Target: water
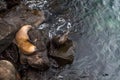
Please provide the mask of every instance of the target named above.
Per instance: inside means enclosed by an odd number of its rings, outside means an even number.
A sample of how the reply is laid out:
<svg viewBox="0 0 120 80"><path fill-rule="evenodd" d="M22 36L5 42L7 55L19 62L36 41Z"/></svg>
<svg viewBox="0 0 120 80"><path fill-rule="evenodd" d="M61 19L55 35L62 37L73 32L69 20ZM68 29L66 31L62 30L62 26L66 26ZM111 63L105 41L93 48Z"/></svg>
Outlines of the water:
<svg viewBox="0 0 120 80"><path fill-rule="evenodd" d="M52 20L47 27L42 27L45 28L49 28L50 36L50 37L55 34L59 31L65 31L69 29L71 29L71 33L70 37L76 44L75 54L75 58L73 64L69 65L68 65L63 69L58 71L55 76L54 76L49 80L119 80L120 78L120 4L120 0L60 0L59 6L61 6L62 7L58 8L57 9L52 11L52 9L48 7L45 9L48 10L52 15ZM49 0L47 4L49 5L49 4L53 1ZM58 9L60 9L60 10L56 11ZM59 0L55 0L58 1L59 3ZM63 12L66 12L64 13L60 13ZM59 11L61 10L62 11L60 12ZM64 9L65 7L65 11Z"/></svg>

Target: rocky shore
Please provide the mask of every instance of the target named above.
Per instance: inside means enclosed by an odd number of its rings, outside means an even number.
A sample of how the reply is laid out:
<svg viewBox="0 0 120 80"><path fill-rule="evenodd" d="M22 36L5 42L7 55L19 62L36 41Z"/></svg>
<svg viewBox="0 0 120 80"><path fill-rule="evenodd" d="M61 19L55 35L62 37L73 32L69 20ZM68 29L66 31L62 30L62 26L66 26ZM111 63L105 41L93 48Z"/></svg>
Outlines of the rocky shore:
<svg viewBox="0 0 120 80"><path fill-rule="evenodd" d="M67 64L71 64L73 62L74 58L74 45L72 41L72 40L69 39L68 35L64 36L67 33L60 34L62 35L58 35L54 36L51 40L48 36L48 32L44 30L40 30L36 28L46 20L45 18L44 11L36 10L29 9L24 3L19 0L13 1L15 0L6 0L4 1L0 1L1 6L0 7L0 50L0 73L4 73L2 74L0 74L0 80L42 80L41 72L45 73L48 72L47 75L50 75L50 70L53 69L59 69ZM16 43L16 39L15 39L17 32L25 25L31 25L32 27L31 29L26 32L26 33L28 36L27 41L36 46L36 51L34 52L32 52L36 54L28 55L24 54L26 53L21 52L21 50L19 47L18 43ZM1 69L4 68L10 72L11 73L6 74L6 72ZM62 42L58 42L61 40L62 40ZM11 68L7 68L10 67L11 65ZM21 35L24 36L24 35L25 34ZM46 76L49 77L51 76Z"/></svg>

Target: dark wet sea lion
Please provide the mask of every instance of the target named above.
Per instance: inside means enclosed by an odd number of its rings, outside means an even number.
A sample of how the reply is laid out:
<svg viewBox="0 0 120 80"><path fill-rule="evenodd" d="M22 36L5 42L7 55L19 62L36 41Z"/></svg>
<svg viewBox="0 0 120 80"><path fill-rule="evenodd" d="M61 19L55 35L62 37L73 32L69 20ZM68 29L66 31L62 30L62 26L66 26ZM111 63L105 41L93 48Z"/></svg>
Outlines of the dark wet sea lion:
<svg viewBox="0 0 120 80"><path fill-rule="evenodd" d="M71 64L73 62L74 56L74 46L73 41L68 38L68 35L69 31L67 31L67 32L61 35L57 35L53 37L50 41L47 46L48 50L48 52L49 56L56 60L59 66L63 66L67 64Z"/></svg>
<svg viewBox="0 0 120 80"><path fill-rule="evenodd" d="M58 48L63 45L68 41L68 37L69 31L65 32L64 34L60 34L55 36L51 39L51 41L55 48Z"/></svg>

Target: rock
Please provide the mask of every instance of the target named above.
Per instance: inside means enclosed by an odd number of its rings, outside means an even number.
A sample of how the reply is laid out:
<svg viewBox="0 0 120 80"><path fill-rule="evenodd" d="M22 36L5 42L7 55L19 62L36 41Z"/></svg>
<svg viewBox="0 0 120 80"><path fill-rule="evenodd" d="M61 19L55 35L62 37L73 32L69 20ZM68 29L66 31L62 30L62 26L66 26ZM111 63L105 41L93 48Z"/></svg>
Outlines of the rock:
<svg viewBox="0 0 120 80"><path fill-rule="evenodd" d="M67 1L63 0L59 1L60 0L52 0L48 1L50 2L48 9L51 10L49 11L56 15L61 14L67 14L65 13L69 11L69 7L65 5L67 5L70 1L66 0Z"/></svg>
<svg viewBox="0 0 120 80"><path fill-rule="evenodd" d="M45 19L44 17L44 13L41 11L36 10L32 10L28 9L28 7L22 4L12 9L4 18L5 21L13 26L15 26L17 28L19 25L20 27L26 24L29 24L34 25L35 24L37 26L42 23Z"/></svg>
<svg viewBox="0 0 120 80"><path fill-rule="evenodd" d="M17 65L19 61L19 56L18 52L19 54L17 46L13 43L11 43L10 46L7 47L5 51L3 51L0 55L0 60L4 60L2 59L9 60L11 62L17 67Z"/></svg>
<svg viewBox="0 0 120 80"><path fill-rule="evenodd" d="M20 80L20 77L19 79L18 74L15 68L12 63L6 60L0 60L0 80Z"/></svg>
<svg viewBox="0 0 120 80"><path fill-rule="evenodd" d="M1 47L0 48L0 53L4 51L2 50L6 50L4 49L8 47L6 46L9 46L12 41L13 41L16 31L19 30L20 27L26 24L30 24L34 26L37 26L43 22L45 18L44 17L44 13L41 11L27 9L29 8L22 4L13 8L2 18L0 18L0 29L1 27L0 32L0 46L3 46Z"/></svg>
<svg viewBox="0 0 120 80"><path fill-rule="evenodd" d="M30 39L33 43L33 44L37 46L37 48L41 51L46 50L46 46L48 41L49 41L48 32L44 30L34 29L33 29L29 31L28 34L30 38Z"/></svg>
<svg viewBox="0 0 120 80"><path fill-rule="evenodd" d="M4 51L6 47L7 49L8 45L10 45L13 39L14 39L14 35L16 31L15 29L17 29L13 26L12 26L6 22L2 19L0 19L0 29L1 27L0 32L0 47L1 45L0 49L0 53Z"/></svg>
<svg viewBox="0 0 120 80"><path fill-rule="evenodd" d="M13 7L20 4L20 0L1 0L0 3L0 17L2 17L7 13L8 13L9 10Z"/></svg>
<svg viewBox="0 0 120 80"><path fill-rule="evenodd" d="M47 54L46 44L47 40L48 39L44 38L48 36L45 36L45 33L39 30L34 30L36 29L29 31L29 34L30 40L33 44L37 46L37 51L35 52L31 55L25 55L22 53L20 53L20 59L22 64L24 64L28 63L28 65L30 65L32 67L43 71L49 68L49 60Z"/></svg>
<svg viewBox="0 0 120 80"><path fill-rule="evenodd" d="M30 69L26 72L26 76L24 76L23 75L22 80L44 80L45 78L44 79L40 72L32 69ZM47 79L46 78L46 80L47 80Z"/></svg>
<svg viewBox="0 0 120 80"><path fill-rule="evenodd" d="M22 0L5 0L7 4L7 9L9 9L21 3L19 2Z"/></svg>
<svg viewBox="0 0 120 80"><path fill-rule="evenodd" d="M1 0L0 3L0 11L6 10L7 9L7 5L5 1Z"/></svg>
<svg viewBox="0 0 120 80"><path fill-rule="evenodd" d="M60 36L56 35L58 36L54 36L48 44L48 50L49 56L56 60L59 65L59 66L63 66L67 64L71 64L73 62L74 56L74 45L72 41L73 40L68 39L67 37L63 39L65 40L64 43L59 42L61 43L57 42L61 39L60 38L64 37L62 36L64 35Z"/></svg>
<svg viewBox="0 0 120 80"><path fill-rule="evenodd" d="M27 64L33 68L38 69L36 70L44 71L48 69L49 67L49 61L47 56L46 55L47 52L45 51L41 51L43 52L36 52L35 54L28 56L21 53L20 56L21 64Z"/></svg>

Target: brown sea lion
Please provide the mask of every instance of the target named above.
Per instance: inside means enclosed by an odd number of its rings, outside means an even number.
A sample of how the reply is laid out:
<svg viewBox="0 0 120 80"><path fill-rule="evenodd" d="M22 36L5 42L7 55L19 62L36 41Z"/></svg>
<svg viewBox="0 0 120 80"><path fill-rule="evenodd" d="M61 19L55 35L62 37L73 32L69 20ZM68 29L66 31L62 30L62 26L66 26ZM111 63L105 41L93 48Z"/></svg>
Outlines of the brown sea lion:
<svg viewBox="0 0 120 80"><path fill-rule="evenodd" d="M21 52L27 55L33 54L33 52L35 52L37 48L36 47L35 45L34 45L30 42L28 34L27 35L28 31L33 27L30 25L26 25L22 26L20 30L17 32L15 37L16 43L19 48Z"/></svg>
<svg viewBox="0 0 120 80"><path fill-rule="evenodd" d="M27 25L23 26L16 34L16 38L15 36L16 43L18 47L20 50L20 60L22 64L26 64L26 63L30 65L31 67L41 70L47 69L49 65L49 61L47 55L47 51L45 47L47 46L42 42L40 41L42 41L40 36L41 36L43 35L39 35L39 32L34 30L33 28L31 31L33 30L33 33L30 35L33 35L33 37L32 39L29 39L30 34L29 36L28 31L33 27L30 25ZM32 40L33 38L35 39L37 40L37 43ZM39 46L36 45L41 45ZM39 38L41 39L38 39ZM31 43L30 41L31 40Z"/></svg>

